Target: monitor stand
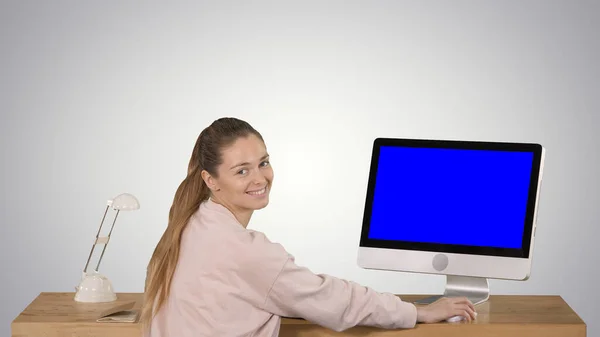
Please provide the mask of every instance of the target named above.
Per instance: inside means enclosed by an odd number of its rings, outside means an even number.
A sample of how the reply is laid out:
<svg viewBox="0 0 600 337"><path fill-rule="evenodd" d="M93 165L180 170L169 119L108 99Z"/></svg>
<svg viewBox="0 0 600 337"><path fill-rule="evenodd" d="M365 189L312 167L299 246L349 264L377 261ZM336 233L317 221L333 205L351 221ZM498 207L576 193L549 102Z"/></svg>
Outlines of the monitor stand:
<svg viewBox="0 0 600 337"><path fill-rule="evenodd" d="M424 298L414 302L417 304L430 304L443 297L466 297L475 305L479 304L488 300L490 295L488 279L486 278L446 275L446 285L444 295L437 295Z"/></svg>

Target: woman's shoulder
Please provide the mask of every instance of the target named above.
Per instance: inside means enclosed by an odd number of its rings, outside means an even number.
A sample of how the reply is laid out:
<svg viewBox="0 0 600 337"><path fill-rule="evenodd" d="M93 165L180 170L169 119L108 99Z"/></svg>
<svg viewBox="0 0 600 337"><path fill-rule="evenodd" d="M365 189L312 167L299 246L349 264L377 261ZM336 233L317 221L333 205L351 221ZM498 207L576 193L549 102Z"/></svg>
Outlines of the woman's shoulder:
<svg viewBox="0 0 600 337"><path fill-rule="evenodd" d="M252 259L275 260L286 260L291 257L282 244L273 241L262 231L242 227L232 215L218 209L215 210L210 208L202 207L190 218L191 226L199 229L199 235L205 239L208 234L215 240L218 236L220 244L227 246L222 248L236 250L244 258L248 260Z"/></svg>
<svg viewBox="0 0 600 337"><path fill-rule="evenodd" d="M262 258L271 258L283 260L286 260L292 256L285 248L281 243L272 241L265 233L260 231L251 229L247 229L245 233L246 246L249 251L248 253L256 256Z"/></svg>
<svg viewBox="0 0 600 337"><path fill-rule="evenodd" d="M270 240L266 234L260 231L252 230L247 230L242 249L240 259L241 272L244 278L248 283L260 288L262 293L267 294L270 288L286 265L290 259L293 260L293 256L286 250L282 244Z"/></svg>

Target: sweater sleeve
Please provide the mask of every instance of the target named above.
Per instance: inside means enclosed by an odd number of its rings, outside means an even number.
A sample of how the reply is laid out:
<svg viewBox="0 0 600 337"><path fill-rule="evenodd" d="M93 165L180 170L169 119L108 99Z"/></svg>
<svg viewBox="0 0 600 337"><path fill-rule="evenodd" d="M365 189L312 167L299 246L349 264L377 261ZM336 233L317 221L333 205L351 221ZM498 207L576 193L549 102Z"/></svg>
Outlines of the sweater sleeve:
<svg viewBox="0 0 600 337"><path fill-rule="evenodd" d="M299 266L294 262L294 258L290 254L268 292L263 309L283 317L299 317L336 331L342 331L355 326L370 326L388 329L412 328L416 325L417 311L414 304L402 301L398 296L388 293L379 293L370 288L325 274L315 274L305 267Z"/></svg>

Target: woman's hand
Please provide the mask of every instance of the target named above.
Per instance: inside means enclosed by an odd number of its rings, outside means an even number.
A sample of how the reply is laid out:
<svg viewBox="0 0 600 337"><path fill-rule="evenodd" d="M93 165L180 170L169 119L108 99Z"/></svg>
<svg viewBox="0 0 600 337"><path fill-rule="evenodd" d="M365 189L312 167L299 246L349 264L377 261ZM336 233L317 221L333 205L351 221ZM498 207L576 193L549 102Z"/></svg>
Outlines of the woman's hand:
<svg viewBox="0 0 600 337"><path fill-rule="evenodd" d="M476 313L473 305L466 297L443 297L432 303L426 306L417 307L417 322L424 323L434 323L442 321L454 316L463 316L466 321L470 322L475 319Z"/></svg>

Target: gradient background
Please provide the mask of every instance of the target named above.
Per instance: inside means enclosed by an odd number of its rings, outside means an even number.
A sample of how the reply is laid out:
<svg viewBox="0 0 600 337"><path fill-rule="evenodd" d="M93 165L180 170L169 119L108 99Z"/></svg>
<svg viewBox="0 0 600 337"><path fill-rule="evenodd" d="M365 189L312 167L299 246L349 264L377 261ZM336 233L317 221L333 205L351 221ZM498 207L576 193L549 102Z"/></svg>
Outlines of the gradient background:
<svg viewBox="0 0 600 337"><path fill-rule="evenodd" d="M597 247L599 233L599 118L600 2L594 1L308 1L292 3L202 2L154 5L116 1L94 4L71 1L5 1L0 2L0 154L2 159L0 199L0 335L10 335L10 323L41 291L74 291L108 199L124 192L134 193L142 203L140 211L120 215L100 270L111 278L118 292L142 292L147 262L165 226L174 191L185 175L189 157L198 133L219 116L236 116L252 123L265 136L276 176L270 206L253 217L251 227L266 232L273 241L281 242L302 264L313 270L352 280L379 290L397 293L437 293L443 291L444 277L358 269L356 259L372 144L374 137L399 137L538 142L547 148L532 274L527 282L491 280L493 294L560 294L588 324L589 336L600 336Z"/></svg>

